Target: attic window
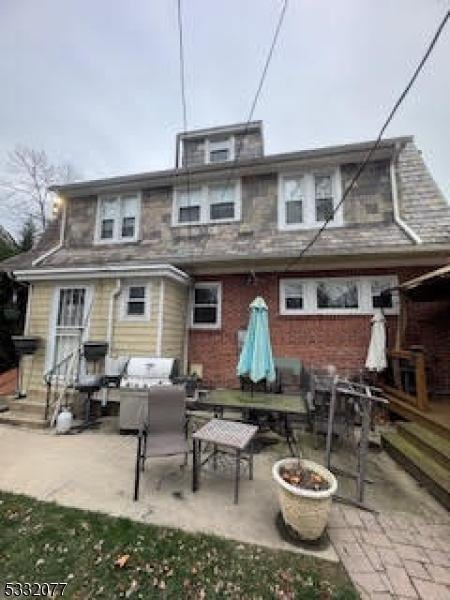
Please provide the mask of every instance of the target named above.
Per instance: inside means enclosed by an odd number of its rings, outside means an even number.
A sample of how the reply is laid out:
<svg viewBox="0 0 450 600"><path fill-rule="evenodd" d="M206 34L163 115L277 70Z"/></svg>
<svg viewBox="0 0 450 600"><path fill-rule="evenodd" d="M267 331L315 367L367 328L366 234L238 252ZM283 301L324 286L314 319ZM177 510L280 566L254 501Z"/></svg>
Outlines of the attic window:
<svg viewBox="0 0 450 600"><path fill-rule="evenodd" d="M206 152L205 162L210 163L216 163L225 162L234 159L234 140L232 136L228 138L219 139L213 140L207 139L205 144L205 148Z"/></svg>

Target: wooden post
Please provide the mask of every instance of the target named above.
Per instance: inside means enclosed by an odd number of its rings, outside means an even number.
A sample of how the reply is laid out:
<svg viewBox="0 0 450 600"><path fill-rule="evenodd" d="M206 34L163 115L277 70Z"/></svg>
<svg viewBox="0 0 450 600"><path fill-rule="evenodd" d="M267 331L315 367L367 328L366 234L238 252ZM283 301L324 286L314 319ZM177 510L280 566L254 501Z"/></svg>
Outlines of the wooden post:
<svg viewBox="0 0 450 600"><path fill-rule="evenodd" d="M407 303L406 298L402 292L400 292L400 302L399 313L397 322L397 326L395 346L395 350L402 350L404 346L405 342L405 338L407 323Z"/></svg>
<svg viewBox="0 0 450 600"><path fill-rule="evenodd" d="M426 377L426 372L425 357L424 353L420 351L415 351L415 366L416 388L417 406L419 410L426 411L428 410L428 393Z"/></svg>

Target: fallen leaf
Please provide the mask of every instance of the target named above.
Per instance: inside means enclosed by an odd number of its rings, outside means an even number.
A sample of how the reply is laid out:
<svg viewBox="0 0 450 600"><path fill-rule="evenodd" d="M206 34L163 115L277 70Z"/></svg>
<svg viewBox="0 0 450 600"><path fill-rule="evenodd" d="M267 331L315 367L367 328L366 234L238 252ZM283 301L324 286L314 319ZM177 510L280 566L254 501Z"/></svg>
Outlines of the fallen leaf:
<svg viewBox="0 0 450 600"><path fill-rule="evenodd" d="M115 560L114 566L121 568L125 567L130 557L130 555L129 554L125 554L120 556Z"/></svg>

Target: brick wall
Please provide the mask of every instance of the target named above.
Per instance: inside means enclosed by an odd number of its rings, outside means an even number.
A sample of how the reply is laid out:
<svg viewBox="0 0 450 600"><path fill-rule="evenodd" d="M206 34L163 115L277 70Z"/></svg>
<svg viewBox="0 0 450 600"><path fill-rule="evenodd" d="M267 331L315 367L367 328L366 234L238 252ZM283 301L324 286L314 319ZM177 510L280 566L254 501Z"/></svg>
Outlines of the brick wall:
<svg viewBox="0 0 450 600"><path fill-rule="evenodd" d="M370 315L341 315L285 316L279 314L279 279L282 274L258 274L256 284L248 284L248 275L227 275L219 278L210 276L205 279L222 281L222 328L218 330L190 330L189 359L191 363L203 364L203 375L206 383L216 386L236 387L238 383L235 373L238 358L237 341L237 330L246 328L248 321L248 305L255 296L262 295L268 304L272 345L275 356L300 358L306 365L323 366L334 364L340 372L350 374L356 372L364 366L370 335ZM411 309L410 324L407 331L407 344L422 343L433 358L430 362L432 366L439 365L439 374L433 369L433 380L450 383L450 323L448 307L444 315L444 307L416 304ZM401 282L421 273L417 270L407 269L373 269L353 271L323 271L294 274L300 277L317 277L398 274ZM392 347L395 343L397 316L387 316L388 344Z"/></svg>

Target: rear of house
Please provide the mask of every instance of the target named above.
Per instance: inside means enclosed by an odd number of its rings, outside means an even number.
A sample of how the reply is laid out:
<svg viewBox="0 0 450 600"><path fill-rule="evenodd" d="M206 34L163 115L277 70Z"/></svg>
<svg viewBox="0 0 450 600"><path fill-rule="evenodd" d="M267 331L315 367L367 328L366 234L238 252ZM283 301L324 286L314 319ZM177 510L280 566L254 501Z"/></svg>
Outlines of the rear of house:
<svg viewBox="0 0 450 600"><path fill-rule="evenodd" d="M4 262L2 267L30 287L25 333L41 338L38 353L22 360L22 386L33 398L44 400L43 375L56 367L78 342L80 334L84 339L107 341L110 356L166 356L178 359L183 371L197 372L209 386L237 387L236 366L248 319L248 305L256 295L263 295L268 305L273 348L276 357L293 357L317 366L333 364L341 371L353 373L363 367L369 339L371 316L383 297L390 346L395 343L400 302L395 288L402 282L448 261L450 254L450 211L410 137L384 140L342 206L338 207L344 190L371 146L371 142L275 155L264 155L262 122L188 132L177 136L175 169L64 185L57 189L62 202L59 215L33 251ZM433 354L432 376L438 385L450 387L450 368L445 348L449 346L448 313L439 315L439 332L427 336L428 351ZM432 305L415 309L415 325L405 332L407 341L415 343L418 323L432 323L439 306ZM325 220L333 214L329 227L300 260L299 254Z"/></svg>

